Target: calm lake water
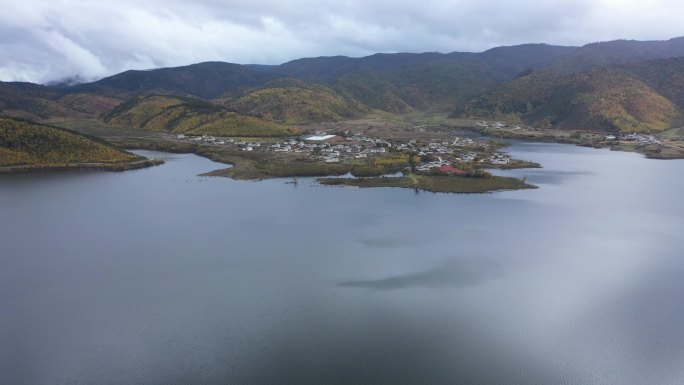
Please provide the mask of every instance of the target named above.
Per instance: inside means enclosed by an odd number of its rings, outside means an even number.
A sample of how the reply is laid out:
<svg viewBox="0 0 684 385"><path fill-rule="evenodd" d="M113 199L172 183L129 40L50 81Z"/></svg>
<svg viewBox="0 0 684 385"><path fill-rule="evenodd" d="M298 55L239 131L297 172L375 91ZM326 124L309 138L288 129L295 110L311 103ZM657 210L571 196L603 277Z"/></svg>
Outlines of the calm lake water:
<svg viewBox="0 0 684 385"><path fill-rule="evenodd" d="M246 182L196 176L224 166L196 156L141 152L168 161L164 166L120 173L52 173L0 176L0 384L22 385L357 384L563 384L680 385L684 383L684 161L650 161L638 155L551 144L517 144L509 150L515 157L543 163L545 169L508 171L541 187L537 190L475 195L443 195L399 189L361 189L317 186L307 179L295 185L282 180Z"/></svg>

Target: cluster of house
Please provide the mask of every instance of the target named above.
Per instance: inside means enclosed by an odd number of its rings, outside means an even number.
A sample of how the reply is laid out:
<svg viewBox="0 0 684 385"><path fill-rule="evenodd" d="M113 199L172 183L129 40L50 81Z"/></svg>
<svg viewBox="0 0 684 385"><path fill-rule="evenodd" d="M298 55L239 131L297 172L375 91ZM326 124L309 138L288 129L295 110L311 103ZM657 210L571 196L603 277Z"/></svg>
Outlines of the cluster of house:
<svg viewBox="0 0 684 385"><path fill-rule="evenodd" d="M498 121L494 122L480 121L482 122L477 122L476 125L480 127L487 128L491 127L492 128L499 129L507 127L512 127L510 128L514 129L518 130L522 128L518 125L513 126L509 126L506 122Z"/></svg>
<svg viewBox="0 0 684 385"><path fill-rule="evenodd" d="M454 142L445 140L440 142L433 142L421 144L417 144L415 140L411 140L406 144L401 144L397 146L397 149L406 149L414 152L420 156L441 154L445 155L449 154L462 153L464 147L474 147L485 148L489 145L483 142L477 142L472 139L456 137L453 141Z"/></svg>
<svg viewBox="0 0 684 385"><path fill-rule="evenodd" d="M278 142L256 141L242 141L230 138L217 138L209 135L195 136L177 135L177 139L214 145L227 145L234 146L243 151L269 151L287 153L300 153L325 162L330 163L366 158L384 154L391 150L411 152L429 160L416 168L421 171L426 171L455 163L464 163L475 162L478 157L480 162L492 164L506 164L511 160L507 155L496 153L488 157L479 156L476 150L486 150L490 146L485 141L478 141L468 138L456 137L452 140L433 141L422 143L414 139L399 142L370 137L359 134L343 136L329 134L317 131L315 135L285 139Z"/></svg>
<svg viewBox="0 0 684 385"><path fill-rule="evenodd" d="M216 137L207 135L197 136L187 136L184 134L178 134L176 139L186 139L190 141L198 142L202 142L207 144L226 145L224 144L234 143L234 139L217 139Z"/></svg>
<svg viewBox="0 0 684 385"><path fill-rule="evenodd" d="M392 143L382 139L368 137L360 135L354 135L345 137L334 135L329 135L324 132L317 132L316 135L303 138L304 142L312 149L311 154L328 163L336 163L342 160L357 159L362 159L371 156L383 154L393 147Z"/></svg>
<svg viewBox="0 0 684 385"><path fill-rule="evenodd" d="M424 163L416 167L416 170L419 171L425 172L430 171L436 168L440 169L440 168L444 166L451 165L453 161L446 159L439 157L438 156L438 160L430 162Z"/></svg>
<svg viewBox="0 0 684 385"><path fill-rule="evenodd" d="M488 163L494 165L506 165L510 163L512 158L508 155L500 153L495 153L490 156L490 157L480 160L480 162L484 163Z"/></svg>
<svg viewBox="0 0 684 385"><path fill-rule="evenodd" d="M636 141L641 144L660 144L661 140L654 136L650 135L646 135L634 133L629 134L619 135L607 135L604 140L611 141L619 140L630 141Z"/></svg>

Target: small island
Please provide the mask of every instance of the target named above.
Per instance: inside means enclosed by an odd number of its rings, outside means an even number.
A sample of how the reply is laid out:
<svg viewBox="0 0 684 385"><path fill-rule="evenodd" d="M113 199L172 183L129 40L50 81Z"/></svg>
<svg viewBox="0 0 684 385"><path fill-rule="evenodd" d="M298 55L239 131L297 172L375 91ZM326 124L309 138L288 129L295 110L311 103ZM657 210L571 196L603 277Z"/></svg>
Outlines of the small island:
<svg viewBox="0 0 684 385"><path fill-rule="evenodd" d="M381 187L385 187L404 188L439 193L480 193L510 190L529 189L533 189L537 187L515 178L492 176L475 177L459 176L435 175L425 175L409 174L402 177L349 178L320 178L316 180L323 185L336 186L350 186L362 188Z"/></svg>

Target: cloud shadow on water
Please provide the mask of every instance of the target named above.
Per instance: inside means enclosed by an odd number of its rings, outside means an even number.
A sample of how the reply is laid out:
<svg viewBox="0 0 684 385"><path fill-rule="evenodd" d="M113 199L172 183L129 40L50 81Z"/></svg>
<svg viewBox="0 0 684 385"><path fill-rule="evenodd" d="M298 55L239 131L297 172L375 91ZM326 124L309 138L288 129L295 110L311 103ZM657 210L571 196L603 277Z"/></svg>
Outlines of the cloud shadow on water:
<svg viewBox="0 0 684 385"><path fill-rule="evenodd" d="M374 237L367 237L356 240L363 245L368 247L381 248L389 248L387 249L404 247L413 246L419 243L419 241L415 239L410 239L405 237L383 236L378 236Z"/></svg>
<svg viewBox="0 0 684 385"><path fill-rule="evenodd" d="M445 260L437 266L430 269L417 272L391 276L373 280L351 280L339 283L338 287L361 288L373 290L390 290L410 288L430 288L437 289L451 287L466 287L475 285L487 279L500 275L504 267L500 259L488 257L472 257L458 258L454 257Z"/></svg>

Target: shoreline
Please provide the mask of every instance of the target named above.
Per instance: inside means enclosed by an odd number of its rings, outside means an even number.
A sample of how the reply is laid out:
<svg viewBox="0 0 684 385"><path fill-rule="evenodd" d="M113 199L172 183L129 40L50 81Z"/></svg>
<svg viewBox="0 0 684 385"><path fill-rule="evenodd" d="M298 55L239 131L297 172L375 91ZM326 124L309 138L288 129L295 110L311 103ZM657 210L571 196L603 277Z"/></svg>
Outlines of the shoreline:
<svg viewBox="0 0 684 385"><path fill-rule="evenodd" d="M486 193L530 189L537 189L537 186L529 184L517 178L496 176L486 177L476 177L410 174L400 177L351 178L321 178L315 179L319 184L329 186L339 186L363 188L401 188L417 190L435 193L448 193L467 194Z"/></svg>
<svg viewBox="0 0 684 385"><path fill-rule="evenodd" d="M128 132L101 136L106 142L120 149L136 149L153 150L174 153L191 153L228 166L212 170L200 175L227 177L236 180L260 180L282 178L319 178L323 184L344 184L362 187L402 187L437 192L487 192L536 187L527 184L521 179L498 177L462 177L445 172L435 171L440 165L450 163L458 173L475 171L541 168L540 164L524 160L513 159L498 152L510 144L497 141L494 135L479 139L454 133L453 129L472 132L465 127L441 126L433 128L419 129L410 137L394 136L392 130L369 135L367 130L360 130L355 134L348 134L353 130L345 130L344 135L337 128L332 131L345 136L358 136L353 143L363 140L373 140L377 143L370 148L398 146L399 150L378 151L379 155L369 155L367 159L347 159L340 161L328 162L319 155L308 154L308 151L293 151L286 153L274 151L269 147L281 148L265 139L267 150L262 150L257 143L253 152L235 145L244 142L257 142L254 138L212 138L212 143L185 140L178 135L167 133L144 133ZM133 165L127 164L80 164L18 167L6 168L5 173L60 170L101 170L120 171L151 166L159 163L152 161ZM340 182L340 176L350 176L354 177L347 182ZM391 180L385 176L402 172L404 176L396 176ZM431 172L424 167L434 164L438 165ZM336 177L334 181L324 181L326 177ZM420 159L427 151L429 160ZM415 152L406 151L407 146Z"/></svg>
<svg viewBox="0 0 684 385"><path fill-rule="evenodd" d="M402 176L389 177L385 175L402 171L405 165L391 170L379 169L369 172L350 163L326 163L319 161L303 161L288 157L277 156L271 153L243 152L228 148L208 145L179 143L171 141L145 140L136 139L134 143L119 137L117 145L132 148L194 154L230 166L200 174L201 176L222 177L246 181L257 181L271 179L302 178L315 178L316 182L322 185L341 185L365 188L382 187L399 187L438 193L486 193L525 189L534 189L538 187L516 178L496 176L470 177L440 174L418 173L406 173ZM543 166L533 162L517 160L509 164L486 169L512 169L539 168ZM354 177L339 177L350 174Z"/></svg>
<svg viewBox="0 0 684 385"><path fill-rule="evenodd" d="M146 159L133 162L123 163L71 163L59 165L30 165L4 166L0 167L0 175L9 174L15 174L36 172L57 171L106 171L117 172L124 171L147 168L156 166L166 163L160 159Z"/></svg>
<svg viewBox="0 0 684 385"><path fill-rule="evenodd" d="M496 141L494 136L478 138L454 133L455 126L440 126L432 128L418 128L409 137L407 131L397 137L394 130L384 130L374 135L369 133L372 129L351 130L332 129L341 141L323 146L304 142L303 137L285 140L276 140L272 138L216 138L207 136L191 141L184 136L167 133L154 133L127 131L98 136L119 149L141 149L180 153L191 153L227 165L200 175L226 177L236 180L259 180L283 178L312 178L324 185L344 185L362 187L400 187L426 191L450 193L477 193L534 188L522 179L493 176L486 170L500 170L538 168L543 166L530 161L515 159L498 151L510 144ZM149 167L164 163L158 160L140 160L123 163L84 163L21 165L0 167L0 174L76 170L105 171L122 171Z"/></svg>
<svg viewBox="0 0 684 385"><path fill-rule="evenodd" d="M638 153L648 159L661 160L677 160L684 159L684 143L680 140L667 139L658 144L643 144L633 141L609 141L605 139L607 133L599 133L579 131L564 131L556 129L548 129L540 130L527 128L523 129L497 128L469 127L462 128L493 139L499 138L504 139L523 140L533 142L566 144L599 149L607 149L615 151Z"/></svg>

